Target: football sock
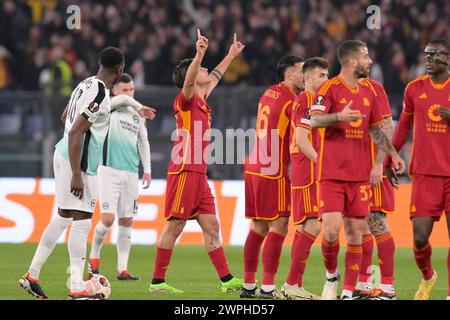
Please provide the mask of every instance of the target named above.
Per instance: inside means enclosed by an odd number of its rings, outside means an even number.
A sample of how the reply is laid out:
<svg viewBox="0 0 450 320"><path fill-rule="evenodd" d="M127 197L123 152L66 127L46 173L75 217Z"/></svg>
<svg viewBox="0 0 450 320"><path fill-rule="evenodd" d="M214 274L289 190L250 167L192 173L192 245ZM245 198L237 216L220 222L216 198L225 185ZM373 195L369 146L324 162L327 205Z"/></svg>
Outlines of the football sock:
<svg viewBox="0 0 450 320"><path fill-rule="evenodd" d="M72 218L64 218L57 214L46 227L43 233L28 271L30 276L35 279L38 279L40 274L41 269L44 264L53 250L59 238L63 232L72 222Z"/></svg>
<svg viewBox="0 0 450 320"><path fill-rule="evenodd" d="M70 271L71 275L70 284L70 292L79 292L84 291L84 287L83 276L85 264L87 241L88 236L92 223L91 219L85 219L73 221L70 233L68 240L68 248L70 259Z"/></svg>
<svg viewBox="0 0 450 320"><path fill-rule="evenodd" d="M418 267L421 271L424 279L428 280L432 278L434 273L433 270L431 259L432 252L432 248L430 243L429 243L422 248L418 248L414 247L414 256Z"/></svg>
<svg viewBox="0 0 450 320"><path fill-rule="evenodd" d="M380 269L381 275L381 284L392 285L394 281L394 265L395 247L395 243L391 233L387 232L383 234L376 237L377 248L378 252L378 261Z"/></svg>
<svg viewBox="0 0 450 320"><path fill-rule="evenodd" d="M259 262L260 250L265 237L255 232L254 230L250 229L249 233L248 233L244 247L244 286L247 290L252 290L256 281L255 275L257 271Z"/></svg>
<svg viewBox="0 0 450 320"><path fill-rule="evenodd" d="M274 285L275 276L279 265L281 252L282 252L282 247L285 236L274 232L269 232L264 246L262 254L263 268L263 276L262 285Z"/></svg>
<svg viewBox="0 0 450 320"><path fill-rule="evenodd" d="M348 244L347 249L345 255L345 272L343 288L345 290L354 291L355 286L358 276L361 264L362 256L362 244L353 245L355 244Z"/></svg>
<svg viewBox="0 0 450 320"><path fill-rule="evenodd" d="M94 229L94 232L90 254L90 258L92 258L96 259L100 258L100 252L104 242L104 240L110 228L110 227L105 226L103 222L99 221L96 225Z"/></svg>
<svg viewBox="0 0 450 320"><path fill-rule="evenodd" d="M327 241L324 236L323 238L322 243L322 252L324 260L324 264L328 274L336 274L337 270L337 260L340 247L339 243L339 239L336 240L332 242ZM326 276L329 278L331 277Z"/></svg>
<svg viewBox="0 0 450 320"><path fill-rule="evenodd" d="M118 229L117 248L117 254L118 260L117 269L119 272L127 270L129 256L131 245L131 236L132 228L119 225Z"/></svg>
<svg viewBox="0 0 450 320"><path fill-rule="evenodd" d="M361 266L358 278L359 283L360 282L365 282L363 283L369 282L371 275L371 270L370 268L372 264L373 250L374 248L373 237L371 233L368 234L364 235L363 234L362 243L362 257Z"/></svg>
<svg viewBox="0 0 450 320"><path fill-rule="evenodd" d="M295 235L294 241L292 246L291 257L291 265L287 280L286 279L287 284L292 285L298 284L299 287L302 287L302 280L306 265L307 260L310 254L310 249L316 238L316 237L310 234L305 231L297 231Z"/></svg>
<svg viewBox="0 0 450 320"><path fill-rule="evenodd" d="M152 284L156 284L164 282L165 278L165 274L168 266L170 262L170 260L172 253L172 249L167 249L159 248L158 246L154 265L154 270L153 275Z"/></svg>
<svg viewBox="0 0 450 320"><path fill-rule="evenodd" d="M215 268L218 275L221 279L227 276L228 276L232 277L227 277L229 280L233 277L231 276L226 256L222 246L212 251L208 252L209 257Z"/></svg>

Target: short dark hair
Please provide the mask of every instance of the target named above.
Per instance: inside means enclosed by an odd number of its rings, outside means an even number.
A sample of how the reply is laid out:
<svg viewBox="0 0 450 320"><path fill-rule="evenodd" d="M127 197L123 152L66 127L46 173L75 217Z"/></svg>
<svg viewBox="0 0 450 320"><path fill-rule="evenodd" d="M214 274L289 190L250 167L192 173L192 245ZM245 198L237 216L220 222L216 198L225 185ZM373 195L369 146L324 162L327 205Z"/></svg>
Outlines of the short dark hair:
<svg viewBox="0 0 450 320"><path fill-rule="evenodd" d="M119 77L116 82L116 84L121 83L129 83L133 81L132 77L128 74L126 73L122 73Z"/></svg>
<svg viewBox="0 0 450 320"><path fill-rule="evenodd" d="M124 63L124 55L122 51L118 48L114 47L107 47L100 52L99 58L99 62L103 67L108 68L110 69L115 67Z"/></svg>
<svg viewBox="0 0 450 320"><path fill-rule="evenodd" d="M312 70L316 68L325 69L329 70L329 64L327 60L321 57L314 57L306 59L305 63L303 64L302 71L305 72Z"/></svg>
<svg viewBox="0 0 450 320"><path fill-rule="evenodd" d="M348 59L348 58L356 53L358 53L360 48L367 47L367 45L365 42L358 40L346 40L340 44L337 50L337 57L340 64L343 65Z"/></svg>
<svg viewBox="0 0 450 320"><path fill-rule="evenodd" d="M276 67L276 72L277 76L280 81L283 81L286 69L296 64L304 61L304 58L297 56L285 56L278 60Z"/></svg>
<svg viewBox="0 0 450 320"><path fill-rule="evenodd" d="M189 67L193 60L192 58L190 59L183 59L175 68L172 73L172 80L175 85L179 88L183 88L184 83L186 75L186 73Z"/></svg>
<svg viewBox="0 0 450 320"><path fill-rule="evenodd" d="M446 47L447 50L450 50L450 44L448 40L448 39L441 37L434 37L436 38L432 38L429 42L428 40L428 44L438 44L443 46Z"/></svg>

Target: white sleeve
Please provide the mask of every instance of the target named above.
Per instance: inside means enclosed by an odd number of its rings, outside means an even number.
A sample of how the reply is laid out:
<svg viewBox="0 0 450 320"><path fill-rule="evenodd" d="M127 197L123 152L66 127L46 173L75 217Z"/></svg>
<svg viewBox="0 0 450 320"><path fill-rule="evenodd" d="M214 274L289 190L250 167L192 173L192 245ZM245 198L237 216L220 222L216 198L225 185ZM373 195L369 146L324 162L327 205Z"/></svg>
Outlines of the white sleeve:
<svg viewBox="0 0 450 320"><path fill-rule="evenodd" d="M105 87L102 82L97 82L97 85L93 85L88 89L86 91L81 108L80 109L80 114L88 120L89 122L94 123L99 115L104 111L100 112L100 107L104 100L106 96L106 91Z"/></svg>
<svg viewBox="0 0 450 320"><path fill-rule="evenodd" d="M148 139L148 135L145 121L142 121L142 122L139 129L138 138L138 149L140 157L143 167L144 173L151 173L151 164L150 145Z"/></svg>
<svg viewBox="0 0 450 320"><path fill-rule="evenodd" d="M121 94L111 98L110 101L111 110L115 110L121 107L124 107L129 106L136 110L137 112L142 106L142 104L137 101L133 98L127 95Z"/></svg>

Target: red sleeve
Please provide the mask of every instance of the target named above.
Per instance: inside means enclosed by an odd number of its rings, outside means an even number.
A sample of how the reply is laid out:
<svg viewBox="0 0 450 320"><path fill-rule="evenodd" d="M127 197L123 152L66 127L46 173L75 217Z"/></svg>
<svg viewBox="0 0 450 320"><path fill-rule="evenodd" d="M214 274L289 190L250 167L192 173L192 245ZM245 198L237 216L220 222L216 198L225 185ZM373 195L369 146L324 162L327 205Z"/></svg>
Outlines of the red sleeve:
<svg viewBox="0 0 450 320"><path fill-rule="evenodd" d="M375 104L371 109L370 117L369 122L370 126L377 125L381 123L383 119L383 115L377 102ZM377 98L376 100L377 97L374 96L376 102Z"/></svg>
<svg viewBox="0 0 450 320"><path fill-rule="evenodd" d="M384 88L381 84L377 83L377 93L378 95L377 100L377 104L381 113L383 118L389 117L392 116L391 112L391 108L389 102L387 94Z"/></svg>
<svg viewBox="0 0 450 320"><path fill-rule="evenodd" d="M294 124L294 126L299 127L303 127L310 130L312 129L310 119L310 110L305 100L306 99L296 99L296 107L293 111L293 117L292 117Z"/></svg>
<svg viewBox="0 0 450 320"><path fill-rule="evenodd" d="M333 105L333 96L330 87L329 81L326 81L317 91L315 100L312 106L311 107L311 114L318 113L330 113L332 105Z"/></svg>
<svg viewBox="0 0 450 320"><path fill-rule="evenodd" d="M176 104L177 108L181 109L181 110L185 111L191 108L194 98L194 96L188 101L185 96L182 90L181 90L179 94L176 98Z"/></svg>

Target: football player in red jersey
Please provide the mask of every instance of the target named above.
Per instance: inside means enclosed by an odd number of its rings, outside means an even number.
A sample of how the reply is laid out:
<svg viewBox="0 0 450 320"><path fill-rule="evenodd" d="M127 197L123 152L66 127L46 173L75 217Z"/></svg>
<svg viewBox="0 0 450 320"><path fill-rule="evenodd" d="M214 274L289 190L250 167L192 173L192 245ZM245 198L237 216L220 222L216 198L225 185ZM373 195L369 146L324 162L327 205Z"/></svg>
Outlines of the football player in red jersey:
<svg viewBox="0 0 450 320"><path fill-rule="evenodd" d="M410 215L413 224L414 244L414 254L417 265L421 271L423 277L414 298L416 300L427 300L437 278L437 274L433 268L431 260L432 249L429 240L435 221L439 220L443 212L445 212L450 237L450 75L448 67L450 61L450 46L448 40L440 38L430 40L425 48L426 68L427 74L410 82L405 89L403 109L393 140L393 144L397 150L401 149L409 135L413 121L414 123L413 136L413 147L409 171L412 178L412 193ZM450 250L447 261L448 276L450 282ZM447 299L450 299L450 284Z"/></svg>
<svg viewBox="0 0 450 320"><path fill-rule="evenodd" d="M289 130L292 105L297 93L303 88L303 79L301 70L303 63L303 59L296 56L287 56L280 59L277 64L277 75L281 81L268 89L259 100L255 142L253 149L245 166L245 198L246 204L245 215L247 219L252 219L253 223L246 240L244 248L244 284L241 294L241 298L253 298L257 296L255 275L257 270L262 243L266 238L262 254L263 266L263 279L259 297L269 299L283 299L285 296L275 288L274 282L280 259L283 242L288 230L288 224L290 213L290 184L288 168L289 160Z"/></svg>
<svg viewBox="0 0 450 320"><path fill-rule="evenodd" d="M222 292L238 290L242 287L242 279L234 278L230 272L219 234L219 223L217 219L214 198L209 187L206 174L207 168L207 161L204 157L209 141L205 141L204 137L208 137L211 126L211 110L206 101L211 92L217 85L232 60L242 52L244 45L238 41L235 33L232 44L227 55L215 69L209 74L206 68L201 67L201 63L208 46L208 39L197 30L196 54L193 59L183 60L175 69L173 73L173 79L175 83L181 90L174 102L174 109L177 131L177 138L174 142L168 172L166 192L165 215L167 221L157 244L157 250L152 281L149 288L150 292L163 292L182 293L182 291L166 284L165 275L176 240L181 234L188 219L196 219L203 231L205 247L220 279Z"/></svg>
<svg viewBox="0 0 450 320"><path fill-rule="evenodd" d="M352 297L362 260L362 235L370 233L367 221L369 215L370 183L370 173L372 168L370 136L378 147L392 156L396 170L403 172L405 163L395 150L381 128L382 116L376 102L376 96L372 88L359 84L358 79L367 77L372 63L366 43L356 40L347 40L338 47L338 59L341 65L340 74L324 83L317 92L315 105L311 107L311 125L319 129L321 139L317 177L319 190L319 212L321 216L324 236L322 244L325 266L327 270L327 278L322 295L322 299L336 299L336 293L339 276L337 269L337 258L339 250L339 233L342 220L343 222L348 244L345 259L345 276L341 299L352 299Z"/></svg>
<svg viewBox="0 0 450 320"><path fill-rule="evenodd" d="M329 66L327 60L320 57L306 59L302 69L305 85L305 90L295 98L291 117L290 144L292 213L296 231L291 250L291 267L287 278L282 288L285 294L293 299L308 299L319 300L319 297L303 289L303 276L312 245L320 232L320 225L316 191L315 166L318 156L317 152L318 148L317 129L312 129L309 117L310 109L314 102L315 91L328 79L328 72Z"/></svg>

